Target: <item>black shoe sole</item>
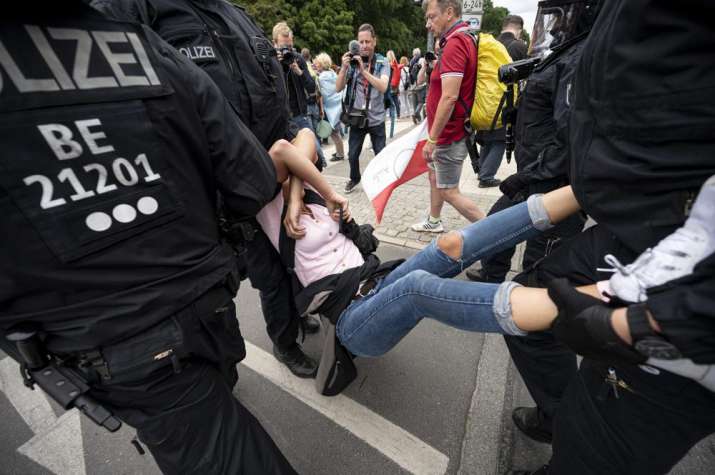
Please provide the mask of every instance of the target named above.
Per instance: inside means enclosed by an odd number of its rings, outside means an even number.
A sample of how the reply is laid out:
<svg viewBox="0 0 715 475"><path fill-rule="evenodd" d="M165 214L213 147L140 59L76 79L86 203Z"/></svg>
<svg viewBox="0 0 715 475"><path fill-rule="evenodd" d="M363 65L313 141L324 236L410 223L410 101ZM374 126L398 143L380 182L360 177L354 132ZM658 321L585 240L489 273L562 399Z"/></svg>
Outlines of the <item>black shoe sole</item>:
<svg viewBox="0 0 715 475"><path fill-rule="evenodd" d="M516 417L512 413L512 419L517 428L525 435L531 439L541 443L552 444L552 435L538 429L522 424L521 419Z"/></svg>

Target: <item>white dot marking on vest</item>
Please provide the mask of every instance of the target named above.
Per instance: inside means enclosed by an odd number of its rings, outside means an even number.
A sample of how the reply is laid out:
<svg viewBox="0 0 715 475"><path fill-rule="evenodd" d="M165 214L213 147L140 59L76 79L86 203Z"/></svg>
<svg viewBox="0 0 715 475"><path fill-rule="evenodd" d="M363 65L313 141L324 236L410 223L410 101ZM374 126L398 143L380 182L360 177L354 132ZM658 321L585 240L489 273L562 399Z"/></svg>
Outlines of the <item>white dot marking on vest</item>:
<svg viewBox="0 0 715 475"><path fill-rule="evenodd" d="M118 204L112 211L112 215L114 219L122 223L128 223L136 219L137 214L135 209L131 206L127 204Z"/></svg>
<svg viewBox="0 0 715 475"><path fill-rule="evenodd" d="M93 212L86 217L85 222L86 226L91 230L97 232L101 232L105 231L110 228L112 224L112 220L110 216L103 212Z"/></svg>
<svg viewBox="0 0 715 475"><path fill-rule="evenodd" d="M138 200L137 204L137 208L142 214L146 215L150 215L155 213L158 209L158 204L157 200L152 197L143 197Z"/></svg>

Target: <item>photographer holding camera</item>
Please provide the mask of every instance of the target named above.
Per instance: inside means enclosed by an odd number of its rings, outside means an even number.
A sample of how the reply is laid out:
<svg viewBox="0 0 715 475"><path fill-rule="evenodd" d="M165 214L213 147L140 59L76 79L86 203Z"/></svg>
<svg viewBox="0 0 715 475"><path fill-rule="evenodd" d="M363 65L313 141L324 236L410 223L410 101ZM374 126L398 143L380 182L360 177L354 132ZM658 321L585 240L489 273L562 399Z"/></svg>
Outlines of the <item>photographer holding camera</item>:
<svg viewBox="0 0 715 475"><path fill-rule="evenodd" d="M286 22L279 22L273 28L272 37L278 60L283 69L289 102L290 122L299 129L307 128L316 133L308 109L309 96L316 94L316 84L302 55L294 50L293 32ZM316 148L319 159L319 164L324 164L325 162L319 141L316 136Z"/></svg>
<svg viewBox="0 0 715 475"><path fill-rule="evenodd" d="M389 86L389 64L384 56L375 53L377 39L373 26L369 24L362 24L358 30L357 41L351 41L349 49L342 57L342 65L336 81L336 92L340 92L347 86L341 119L349 128L349 154L350 176L345 188L345 193L351 193L361 180L359 159L366 134L370 135L373 150L376 155L384 148L386 141L384 95Z"/></svg>

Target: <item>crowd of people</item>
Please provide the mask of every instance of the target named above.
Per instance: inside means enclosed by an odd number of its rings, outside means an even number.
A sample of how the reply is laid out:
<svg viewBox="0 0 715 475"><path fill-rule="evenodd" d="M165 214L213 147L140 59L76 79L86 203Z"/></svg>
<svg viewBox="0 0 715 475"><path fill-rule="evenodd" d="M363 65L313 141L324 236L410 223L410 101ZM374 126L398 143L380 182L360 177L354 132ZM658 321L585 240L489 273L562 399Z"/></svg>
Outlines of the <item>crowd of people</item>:
<svg viewBox="0 0 715 475"><path fill-rule="evenodd" d="M220 0L77 0L37 6L19 3L0 20L0 132L6 152L0 160L0 208L5 238L0 253L0 348L21 363L26 380L48 367L76 375L62 405L114 416L133 427L164 473L295 474L295 470L259 422L232 393L245 350L233 299L244 278L257 290L275 358L299 378L313 378L321 395L339 394L355 377L354 358L383 356L426 317L465 331L501 334L537 406L514 409L514 424L530 438L553 445L550 464L525 473L666 473L700 440L715 431L715 160L715 74L709 60L715 39L707 19L714 8L695 1L615 0L541 1L529 49L521 38L523 19L508 15L498 40L513 61L534 60L521 82L513 131L518 172L501 182L495 178L508 139L504 128L475 131L465 125L474 106L480 48L462 17L461 0L424 0L425 21L436 41L424 55L417 47L410 58L378 54L378 31L363 23L336 66L328 55L295 50L293 33L285 21L275 24L270 40L242 8ZM428 122L423 156L429 167L430 211L414 230L439 234L430 245L406 260L381 262L372 226L354 222L348 201L320 173L326 163L320 140L331 137L337 147L331 161L345 160L342 134L347 127L349 178L342 191L351 194L361 184L360 159L367 135L377 155L387 142L386 120L403 115ZM470 156L481 187L500 187L503 195L487 214L458 189L465 157ZM320 362L307 355L298 342L301 333L315 333L327 329ZM439 215L446 201L471 224L445 233ZM514 246L526 240L522 273L505 281ZM470 153L470 139L482 145L479 158ZM478 261L465 280L453 279Z"/></svg>

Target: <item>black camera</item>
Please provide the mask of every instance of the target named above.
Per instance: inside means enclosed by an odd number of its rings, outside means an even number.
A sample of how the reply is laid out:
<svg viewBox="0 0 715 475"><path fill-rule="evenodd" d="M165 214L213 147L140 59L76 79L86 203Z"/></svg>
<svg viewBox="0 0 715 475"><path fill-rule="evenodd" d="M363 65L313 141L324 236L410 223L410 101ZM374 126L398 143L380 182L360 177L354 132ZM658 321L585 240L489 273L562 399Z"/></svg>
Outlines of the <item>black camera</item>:
<svg viewBox="0 0 715 475"><path fill-rule="evenodd" d="M346 112L345 111L341 113L340 119L345 125L359 129L363 129L367 128L368 124L368 115L366 110L360 110L356 111Z"/></svg>
<svg viewBox="0 0 715 475"><path fill-rule="evenodd" d="M518 61L503 65L498 70L498 77L499 81L505 84L514 84L528 77L541 60L539 57L535 57Z"/></svg>
<svg viewBox="0 0 715 475"><path fill-rule="evenodd" d="M361 57L364 65L367 65L369 62L369 56L361 55L360 47L358 41L352 40L349 44L349 49L348 53L350 56L350 65L356 67L358 64L357 57Z"/></svg>
<svg viewBox="0 0 715 475"><path fill-rule="evenodd" d="M293 51L292 47L285 46L278 48L278 52L281 57L280 63L286 66L290 66L297 58L297 53Z"/></svg>
<svg viewBox="0 0 715 475"><path fill-rule="evenodd" d="M424 56L425 60L428 62L434 61L436 58L436 57L435 53L431 51L427 51Z"/></svg>

